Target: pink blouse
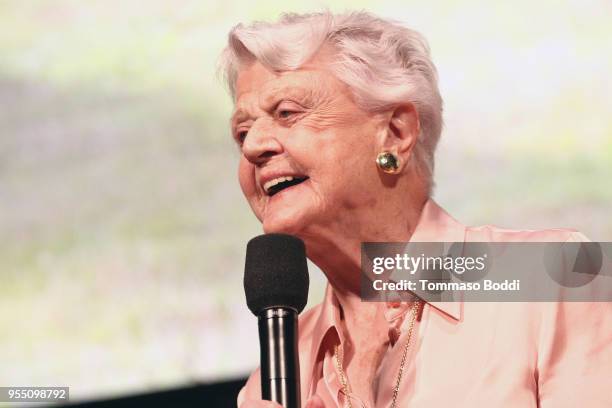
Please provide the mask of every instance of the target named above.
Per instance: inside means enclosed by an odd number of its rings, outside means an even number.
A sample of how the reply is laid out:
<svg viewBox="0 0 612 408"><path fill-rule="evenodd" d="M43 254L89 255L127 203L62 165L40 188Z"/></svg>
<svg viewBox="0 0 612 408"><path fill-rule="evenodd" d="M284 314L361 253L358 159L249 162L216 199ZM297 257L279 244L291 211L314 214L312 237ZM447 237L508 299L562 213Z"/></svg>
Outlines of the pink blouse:
<svg viewBox="0 0 612 408"><path fill-rule="evenodd" d="M397 400L397 407L552 407L612 407L612 303L571 303L567 302L522 303L426 302L414 326ZM329 284L323 302L303 314L299 322L300 375L303 406L312 395L318 395L328 407L344 407L349 397L353 407L367 407L358 394L344 395L334 360L334 346L343 344L344 340L339 325L339 304ZM430 199L425 206L411 241L463 242L468 241L539 241L543 242L584 240L584 236L571 230L513 231L490 226L464 227ZM389 326L389 348L381 364L375 387L376 407L390 407L409 324L409 305L402 303L387 303L385 317ZM238 396L238 406L246 399L261 399L259 370L255 370Z"/></svg>

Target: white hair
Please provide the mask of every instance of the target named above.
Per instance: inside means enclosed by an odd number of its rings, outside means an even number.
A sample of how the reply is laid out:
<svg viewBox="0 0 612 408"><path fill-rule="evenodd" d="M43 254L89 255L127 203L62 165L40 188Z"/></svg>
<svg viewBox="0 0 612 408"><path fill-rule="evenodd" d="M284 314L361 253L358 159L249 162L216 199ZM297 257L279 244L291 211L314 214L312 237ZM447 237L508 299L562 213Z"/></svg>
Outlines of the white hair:
<svg viewBox="0 0 612 408"><path fill-rule="evenodd" d="M325 45L331 45L335 56L330 68L337 78L348 86L359 107L367 111L374 112L388 110L407 102L413 103L419 116L421 128L413 153L415 168L424 180L429 195L433 186L434 155L442 127L442 100L438 90L436 69L431 60L427 43L419 33L396 22L383 19L364 11L335 14L325 11L311 14L283 14L277 23L255 22L248 26L239 24L230 31L228 45L223 52L219 66L234 100L237 76L244 65L256 60L271 70L278 72L295 70L308 61Z"/></svg>

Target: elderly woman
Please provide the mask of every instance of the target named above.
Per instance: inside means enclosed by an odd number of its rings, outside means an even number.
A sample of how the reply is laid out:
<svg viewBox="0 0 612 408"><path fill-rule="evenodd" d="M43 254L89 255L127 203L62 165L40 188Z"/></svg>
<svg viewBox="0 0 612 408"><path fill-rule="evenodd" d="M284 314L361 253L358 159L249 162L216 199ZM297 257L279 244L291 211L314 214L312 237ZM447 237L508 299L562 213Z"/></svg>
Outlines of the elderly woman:
<svg viewBox="0 0 612 408"><path fill-rule="evenodd" d="M279 232L299 236L305 243L308 257L324 272L329 282L323 302L301 316L299 324L302 404L311 407L541 407L612 406L612 393L609 388L612 368L610 304L510 303L361 302L360 295L361 242L453 241L563 241L581 238L577 233L561 230L519 232L490 227L464 227L431 200L434 153L442 129L442 102L437 86L437 77L423 37L412 30L363 12L334 15L328 12L304 15L284 15L279 22L237 26L231 31L222 66L236 104L231 123L233 136L240 148L239 181L245 196L266 233ZM274 407L275 403L261 401L259 372L255 371L238 397L239 407Z"/></svg>

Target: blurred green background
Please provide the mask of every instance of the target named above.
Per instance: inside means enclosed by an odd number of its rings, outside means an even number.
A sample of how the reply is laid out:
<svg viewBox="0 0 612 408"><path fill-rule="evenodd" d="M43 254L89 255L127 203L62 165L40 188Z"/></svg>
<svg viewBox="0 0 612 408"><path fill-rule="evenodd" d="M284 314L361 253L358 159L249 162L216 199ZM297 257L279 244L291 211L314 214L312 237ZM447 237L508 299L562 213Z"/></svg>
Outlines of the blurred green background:
<svg viewBox="0 0 612 408"><path fill-rule="evenodd" d="M435 199L466 225L495 224L511 228L571 227L579 229L593 240L612 241L612 125L610 120L612 87L612 4L607 1L519 1L504 3L483 0L383 1L292 2L117 0L0 0L0 385L68 385L73 399L131 393L247 374L258 362L256 323L244 304L241 283L245 243L261 229L242 198L236 178L238 154L229 137L228 121L232 103L215 74L216 62L230 28L240 22L275 19L283 11L364 9L399 20L422 32L430 42L445 104L445 127L437 157ZM313 270L310 303L318 303L325 283L320 272Z"/></svg>

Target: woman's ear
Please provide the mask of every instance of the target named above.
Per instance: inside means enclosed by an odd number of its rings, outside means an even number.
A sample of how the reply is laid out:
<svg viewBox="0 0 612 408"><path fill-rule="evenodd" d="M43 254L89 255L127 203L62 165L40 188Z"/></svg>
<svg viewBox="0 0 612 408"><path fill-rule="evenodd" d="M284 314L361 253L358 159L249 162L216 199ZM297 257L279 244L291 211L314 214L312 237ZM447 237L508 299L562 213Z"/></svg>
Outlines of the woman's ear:
<svg viewBox="0 0 612 408"><path fill-rule="evenodd" d="M381 142L381 151L387 151L395 155L399 160L399 172L403 171L406 164L410 161L410 157L413 148L417 140L420 130L420 124L417 111L413 103L405 103L395 107L386 117L384 130Z"/></svg>

